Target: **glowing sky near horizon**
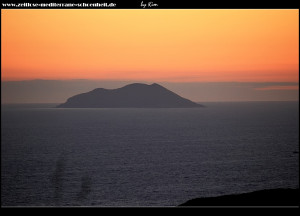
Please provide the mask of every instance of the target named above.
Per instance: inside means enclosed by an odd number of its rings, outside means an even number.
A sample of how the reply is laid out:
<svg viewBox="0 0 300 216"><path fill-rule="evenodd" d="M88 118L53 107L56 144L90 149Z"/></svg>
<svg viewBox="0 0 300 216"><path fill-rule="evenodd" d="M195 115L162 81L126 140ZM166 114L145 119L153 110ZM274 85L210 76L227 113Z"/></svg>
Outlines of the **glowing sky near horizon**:
<svg viewBox="0 0 300 216"><path fill-rule="evenodd" d="M186 82L298 82L299 76L299 10L127 10L80 10L66 9L52 10L25 9L19 10L5 9L1 11L2 80L59 79L139 80L151 81Z"/></svg>

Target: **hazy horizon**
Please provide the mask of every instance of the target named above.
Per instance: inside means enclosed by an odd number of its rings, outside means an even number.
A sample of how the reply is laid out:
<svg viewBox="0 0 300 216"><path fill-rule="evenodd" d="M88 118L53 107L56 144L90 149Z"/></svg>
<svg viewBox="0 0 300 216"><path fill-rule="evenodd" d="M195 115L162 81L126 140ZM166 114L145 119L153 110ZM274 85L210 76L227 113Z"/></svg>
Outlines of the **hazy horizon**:
<svg viewBox="0 0 300 216"><path fill-rule="evenodd" d="M38 79L34 80L14 81L1 81L1 104L22 103L63 103L70 97L78 94L90 91L96 88L101 88L112 89L119 88L132 83L143 83L148 84L157 83L179 95L195 102L228 102L251 101L299 101L299 83L293 82L166 82L129 80L125 81L90 80L86 79L58 80L45 80Z"/></svg>

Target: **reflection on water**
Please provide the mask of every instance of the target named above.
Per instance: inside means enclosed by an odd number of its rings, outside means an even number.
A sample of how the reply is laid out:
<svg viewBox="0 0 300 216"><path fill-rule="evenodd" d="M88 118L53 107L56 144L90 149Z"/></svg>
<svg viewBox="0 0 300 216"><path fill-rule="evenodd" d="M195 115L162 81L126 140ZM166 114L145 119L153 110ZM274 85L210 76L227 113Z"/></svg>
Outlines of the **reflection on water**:
<svg viewBox="0 0 300 216"><path fill-rule="evenodd" d="M57 159L55 169L51 177L51 181L53 188L54 193L54 197L53 197L55 205L59 205L61 202L63 195L64 177L66 166L66 159L64 155L63 154Z"/></svg>

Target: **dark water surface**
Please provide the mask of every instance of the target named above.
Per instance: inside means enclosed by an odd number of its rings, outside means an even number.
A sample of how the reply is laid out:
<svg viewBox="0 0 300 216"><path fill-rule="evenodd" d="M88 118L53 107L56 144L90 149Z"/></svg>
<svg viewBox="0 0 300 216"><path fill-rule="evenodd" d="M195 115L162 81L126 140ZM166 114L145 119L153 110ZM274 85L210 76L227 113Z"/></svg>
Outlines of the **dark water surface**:
<svg viewBox="0 0 300 216"><path fill-rule="evenodd" d="M89 206L174 206L193 198L247 192L264 189L281 188L299 188L299 102L244 102L240 103L204 103L205 108L175 109L69 109L48 108L52 105L2 105L1 120L1 206L44 206L55 205L72 206L76 205Z"/></svg>

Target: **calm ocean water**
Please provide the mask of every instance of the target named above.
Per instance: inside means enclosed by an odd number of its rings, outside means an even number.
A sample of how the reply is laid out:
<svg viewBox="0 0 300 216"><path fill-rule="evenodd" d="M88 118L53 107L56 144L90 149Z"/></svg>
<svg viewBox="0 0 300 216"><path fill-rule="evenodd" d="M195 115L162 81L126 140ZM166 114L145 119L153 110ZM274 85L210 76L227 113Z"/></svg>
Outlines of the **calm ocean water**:
<svg viewBox="0 0 300 216"><path fill-rule="evenodd" d="M299 188L299 102L245 102L241 103L203 103L206 108L178 109L59 109L46 105L2 105L1 120L1 206L77 206L175 206L193 198L247 192L264 189L279 188Z"/></svg>

